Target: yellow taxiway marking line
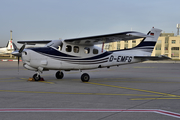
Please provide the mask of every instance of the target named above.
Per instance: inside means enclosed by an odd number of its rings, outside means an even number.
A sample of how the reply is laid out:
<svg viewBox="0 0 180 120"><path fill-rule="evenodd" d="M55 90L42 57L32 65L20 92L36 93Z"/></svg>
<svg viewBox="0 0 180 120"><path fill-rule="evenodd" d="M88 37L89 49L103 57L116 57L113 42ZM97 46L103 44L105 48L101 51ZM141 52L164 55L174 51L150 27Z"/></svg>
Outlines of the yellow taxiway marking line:
<svg viewBox="0 0 180 120"><path fill-rule="evenodd" d="M109 96L107 95L112 96L150 96L153 97L151 96L156 97L165 97L161 95L152 95L138 94L118 94L104 93L77 93L63 92L49 92L35 91L23 91L9 90L0 90L0 92L9 92L24 93L36 93L51 94L65 94L80 95L104 95Z"/></svg>
<svg viewBox="0 0 180 120"><path fill-rule="evenodd" d="M118 86L110 85L97 83L89 82L87 82L87 84L91 84L103 86L117 88L126 89L130 90L143 92L150 93L159 94L165 96L178 97L180 97L179 95L176 95L164 93L152 91L139 89L131 88Z"/></svg>
<svg viewBox="0 0 180 120"><path fill-rule="evenodd" d="M93 82L119 82L132 83L159 83L172 84L180 84L180 82L162 82L148 81L134 81L133 79L130 81L128 80L119 80L122 79L121 77L118 81L118 79L111 79L113 80L108 79L104 78L106 79L100 79L102 80L97 79L93 79Z"/></svg>
<svg viewBox="0 0 180 120"><path fill-rule="evenodd" d="M26 78L21 78L19 79L28 80L27 78Z"/></svg>
<svg viewBox="0 0 180 120"><path fill-rule="evenodd" d="M16 77L11 77L9 78L0 78L0 80L12 79Z"/></svg>
<svg viewBox="0 0 180 120"><path fill-rule="evenodd" d="M152 80L152 78L101 78L101 80L99 79L93 79L91 80L96 80L105 82L108 81L106 82L110 81L109 82L113 81L118 82L122 82L120 81L116 81L119 80L124 80L126 82L126 80L132 80L129 82L133 81L131 82L134 82L134 80L149 80L147 79ZM146 81L139 81L141 82L145 82L150 83L148 82L157 83L180 83L180 82L160 82ZM156 77L156 79L160 79L169 78L167 77ZM180 79L180 77L169 77L171 79L174 78L176 79ZM130 81L127 81L128 82Z"/></svg>
<svg viewBox="0 0 180 120"><path fill-rule="evenodd" d="M168 98L133 98L129 100L162 100L163 99L167 100L170 99L168 100L172 99L170 100L175 99L180 99L180 97L176 97L170 98L166 97Z"/></svg>
<svg viewBox="0 0 180 120"><path fill-rule="evenodd" d="M39 82L51 84L55 84L53 82L49 82L43 81L37 81Z"/></svg>
<svg viewBox="0 0 180 120"><path fill-rule="evenodd" d="M22 80L10 80L6 81L0 81L1 82L15 82L24 81Z"/></svg>

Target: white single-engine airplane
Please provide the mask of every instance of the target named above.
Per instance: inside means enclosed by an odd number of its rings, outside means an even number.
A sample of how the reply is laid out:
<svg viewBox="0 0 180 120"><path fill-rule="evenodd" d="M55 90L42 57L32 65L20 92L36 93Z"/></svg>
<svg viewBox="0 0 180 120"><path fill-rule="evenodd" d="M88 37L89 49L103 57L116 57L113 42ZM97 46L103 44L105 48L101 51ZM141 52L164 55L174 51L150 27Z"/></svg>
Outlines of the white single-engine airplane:
<svg viewBox="0 0 180 120"><path fill-rule="evenodd" d="M136 63L148 60L156 60L171 59L165 56L150 56L153 50L157 40L161 32L160 29L153 28L146 34L132 31L119 33L102 35L87 37L69 39L59 40L55 40L33 41L18 41L18 43L24 44L19 50L12 53L13 55L18 56L18 65L19 63L19 57L21 57L24 64L23 65L26 69L36 71L36 74L33 75L33 78L37 81L41 79L40 75L43 71L54 70L59 70L56 74L56 79L62 79L64 75L62 71L79 70L81 71L84 70L109 67L113 66L117 66L125 64L129 64ZM139 38L143 38L139 45L133 48L120 50L110 51L106 51L94 45L100 44L104 45L104 43L108 43L118 41L125 41ZM24 49L27 44L31 45L40 44L47 44L43 47L33 48ZM90 76L86 73L82 73L81 78L82 82L89 82Z"/></svg>

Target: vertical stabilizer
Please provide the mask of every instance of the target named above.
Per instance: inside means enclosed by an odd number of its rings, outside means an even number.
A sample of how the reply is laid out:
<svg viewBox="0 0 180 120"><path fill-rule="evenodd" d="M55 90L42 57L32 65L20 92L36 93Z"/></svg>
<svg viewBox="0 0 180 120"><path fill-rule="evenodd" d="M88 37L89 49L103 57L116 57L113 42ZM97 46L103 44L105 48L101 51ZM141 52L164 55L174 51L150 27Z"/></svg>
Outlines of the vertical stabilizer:
<svg viewBox="0 0 180 120"><path fill-rule="evenodd" d="M147 37L142 40L140 44L135 47L134 49L139 50L143 52L145 52L145 54L143 55L150 56L155 46L159 36L162 30L156 28L152 28L147 34L148 35L151 37Z"/></svg>
<svg viewBox="0 0 180 120"><path fill-rule="evenodd" d="M7 50L14 50L13 44L12 40L9 40L7 44Z"/></svg>

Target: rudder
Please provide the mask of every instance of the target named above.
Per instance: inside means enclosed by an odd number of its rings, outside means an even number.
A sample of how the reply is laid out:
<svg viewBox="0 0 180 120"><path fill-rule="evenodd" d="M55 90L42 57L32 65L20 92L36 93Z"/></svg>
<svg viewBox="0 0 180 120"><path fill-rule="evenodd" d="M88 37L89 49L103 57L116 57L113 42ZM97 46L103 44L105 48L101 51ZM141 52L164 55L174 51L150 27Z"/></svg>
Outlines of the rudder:
<svg viewBox="0 0 180 120"><path fill-rule="evenodd" d="M133 49L137 49L142 51L147 52L151 54L155 46L159 36L162 30L156 28L152 28L147 34L148 35L151 37L147 37L143 39L140 43L141 44L139 44Z"/></svg>

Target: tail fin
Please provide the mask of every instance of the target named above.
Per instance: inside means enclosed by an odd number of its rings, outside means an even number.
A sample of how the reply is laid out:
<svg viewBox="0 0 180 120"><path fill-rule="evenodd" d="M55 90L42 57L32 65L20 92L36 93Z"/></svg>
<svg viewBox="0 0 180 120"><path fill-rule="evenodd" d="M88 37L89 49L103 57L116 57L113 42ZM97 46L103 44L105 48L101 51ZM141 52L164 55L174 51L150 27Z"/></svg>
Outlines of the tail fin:
<svg viewBox="0 0 180 120"><path fill-rule="evenodd" d="M6 47L8 51L9 50L17 50L18 49L16 45L11 41L13 40L9 40Z"/></svg>
<svg viewBox="0 0 180 120"><path fill-rule="evenodd" d="M6 47L7 47L7 50L11 50L15 48L13 48L12 40L9 40Z"/></svg>
<svg viewBox="0 0 180 120"><path fill-rule="evenodd" d="M153 28L146 34L152 37L147 37L142 40L140 44L135 47L134 49L139 50L146 53L146 54L143 55L150 56L151 56L151 54L156 44L158 38L162 30L155 28Z"/></svg>

